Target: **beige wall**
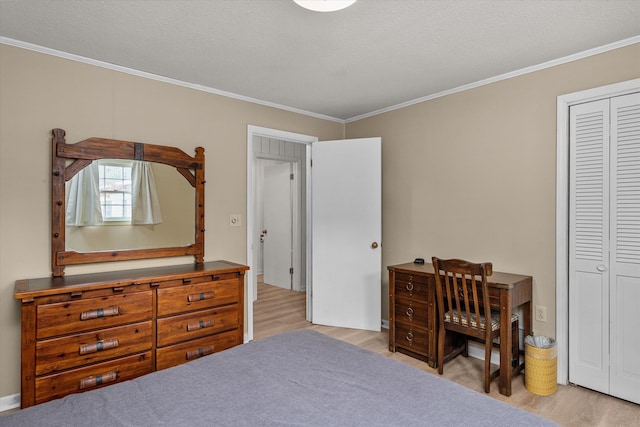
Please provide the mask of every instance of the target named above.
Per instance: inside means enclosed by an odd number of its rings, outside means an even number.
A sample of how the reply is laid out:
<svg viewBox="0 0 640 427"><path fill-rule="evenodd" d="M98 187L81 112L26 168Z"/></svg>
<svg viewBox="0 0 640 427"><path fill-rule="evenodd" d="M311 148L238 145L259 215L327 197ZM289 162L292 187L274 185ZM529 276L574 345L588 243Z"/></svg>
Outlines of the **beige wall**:
<svg viewBox="0 0 640 427"><path fill-rule="evenodd" d="M555 291L556 102L557 96L640 77L640 43L624 48L421 103L416 105L347 124L346 138L382 136L383 200L383 266L412 261L415 257L456 257L478 261L492 261L495 270L533 275L534 280L533 303L547 307L547 322L533 322L534 333L555 337ZM385 272L383 283L383 317L388 318L388 276Z"/></svg>
<svg viewBox="0 0 640 427"><path fill-rule="evenodd" d="M19 392L20 354L20 304L12 298L15 279L50 276L50 131L59 126L67 131L67 142L72 143L93 136L177 146L189 154L198 146L205 147L206 167L206 227L205 260L225 259L243 263L246 257L246 237L244 228L228 227L229 215L236 212L246 216L246 164L247 124L318 136L321 140L343 138L344 125L177 86L0 44L0 398ZM193 259L171 259L67 268L67 274L120 268L189 262Z"/></svg>

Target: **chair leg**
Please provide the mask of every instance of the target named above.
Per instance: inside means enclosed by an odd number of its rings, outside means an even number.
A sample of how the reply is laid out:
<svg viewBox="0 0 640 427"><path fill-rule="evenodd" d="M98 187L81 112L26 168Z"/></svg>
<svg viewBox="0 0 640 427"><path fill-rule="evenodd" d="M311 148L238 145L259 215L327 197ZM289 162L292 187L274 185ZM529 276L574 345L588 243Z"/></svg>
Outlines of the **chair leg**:
<svg viewBox="0 0 640 427"><path fill-rule="evenodd" d="M519 321L517 320L512 323L512 365L515 369L519 364Z"/></svg>
<svg viewBox="0 0 640 427"><path fill-rule="evenodd" d="M468 344L469 340L467 336L464 336L464 346L463 351L462 353L464 357L468 357Z"/></svg>
<svg viewBox="0 0 640 427"><path fill-rule="evenodd" d="M486 393L490 393L491 371L490 373L491 364L492 340L485 340L485 358L484 381L484 388Z"/></svg>
<svg viewBox="0 0 640 427"><path fill-rule="evenodd" d="M438 348L437 352L438 362L437 360L438 366L438 373L443 376L443 361L444 357L445 337L445 331L444 327L441 327L439 332L438 335L439 335L438 340Z"/></svg>

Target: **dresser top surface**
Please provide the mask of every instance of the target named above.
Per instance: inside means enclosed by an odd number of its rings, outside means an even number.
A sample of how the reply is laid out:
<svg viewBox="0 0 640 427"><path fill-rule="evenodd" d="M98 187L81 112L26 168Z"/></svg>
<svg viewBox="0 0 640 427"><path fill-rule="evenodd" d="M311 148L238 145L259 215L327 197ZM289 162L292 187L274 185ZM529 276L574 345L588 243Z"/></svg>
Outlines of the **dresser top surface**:
<svg viewBox="0 0 640 427"><path fill-rule="evenodd" d="M59 293L72 290L73 286L81 286L94 285L98 287L121 286L161 280L169 280L177 278L194 277L210 274L238 273L246 271L250 268L244 265L222 260L200 263L195 263L135 269L121 270L56 277L49 277L21 280L16 281L14 298L18 299L29 298L36 296Z"/></svg>

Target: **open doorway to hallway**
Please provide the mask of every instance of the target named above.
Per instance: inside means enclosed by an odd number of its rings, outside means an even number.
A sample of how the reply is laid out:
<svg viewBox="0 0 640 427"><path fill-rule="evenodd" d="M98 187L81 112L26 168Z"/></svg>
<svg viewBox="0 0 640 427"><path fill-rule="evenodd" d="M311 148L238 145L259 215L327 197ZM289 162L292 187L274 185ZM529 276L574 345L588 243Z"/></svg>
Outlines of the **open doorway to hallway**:
<svg viewBox="0 0 640 427"><path fill-rule="evenodd" d="M251 268L247 278L247 295L246 308L247 340L253 339L253 304L258 298L258 274L265 274L267 280L280 287L304 293L309 279L308 264L308 215L309 209L307 172L310 167L310 143L317 141L316 137L309 136L253 126L248 126L247 175L247 263ZM305 318L310 321L309 303L307 300Z"/></svg>

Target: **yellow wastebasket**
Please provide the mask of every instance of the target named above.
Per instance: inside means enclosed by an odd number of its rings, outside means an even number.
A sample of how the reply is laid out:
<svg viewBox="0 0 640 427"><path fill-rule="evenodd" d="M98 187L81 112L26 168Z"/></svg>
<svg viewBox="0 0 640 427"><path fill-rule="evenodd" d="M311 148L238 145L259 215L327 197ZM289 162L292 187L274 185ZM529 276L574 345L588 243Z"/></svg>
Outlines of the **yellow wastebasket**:
<svg viewBox="0 0 640 427"><path fill-rule="evenodd" d="M551 347L545 348L536 347L525 342L525 376L524 374L525 387L532 393L542 396L548 396L556 392L557 388L557 349L555 341L551 340L553 343Z"/></svg>

